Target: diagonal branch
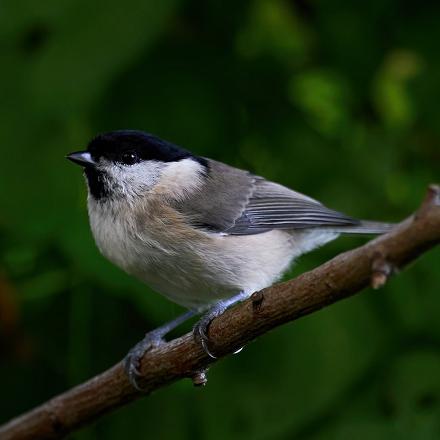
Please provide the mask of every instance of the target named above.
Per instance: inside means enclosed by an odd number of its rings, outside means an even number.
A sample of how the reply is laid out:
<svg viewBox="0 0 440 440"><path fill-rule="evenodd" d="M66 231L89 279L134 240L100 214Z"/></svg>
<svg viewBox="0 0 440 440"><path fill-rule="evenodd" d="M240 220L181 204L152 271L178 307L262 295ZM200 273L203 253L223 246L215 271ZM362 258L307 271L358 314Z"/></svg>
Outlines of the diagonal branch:
<svg viewBox="0 0 440 440"><path fill-rule="evenodd" d="M257 337L282 324L297 319L354 294L370 284L375 288L382 286L392 274L440 242L440 187L431 185L423 202L416 214L399 224L390 232L356 249L339 255L325 264L290 281L272 286L254 294L247 300L215 319L210 327L209 335L213 352L222 357L237 350ZM0 427L1 440L42 439L57 439L95 420L102 415L142 396L130 386L124 371L122 361L108 370L84 383L58 396ZM140 383L148 393L183 378L190 377L197 386L206 383L205 371L213 361L194 340L191 334L187 334L147 353L142 360L142 379Z"/></svg>

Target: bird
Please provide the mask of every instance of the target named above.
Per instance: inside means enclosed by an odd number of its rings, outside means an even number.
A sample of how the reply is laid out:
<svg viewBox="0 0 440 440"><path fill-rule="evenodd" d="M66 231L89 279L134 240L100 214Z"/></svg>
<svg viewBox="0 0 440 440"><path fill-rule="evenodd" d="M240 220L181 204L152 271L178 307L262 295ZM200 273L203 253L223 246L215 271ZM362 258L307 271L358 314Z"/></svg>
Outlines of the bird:
<svg viewBox="0 0 440 440"><path fill-rule="evenodd" d="M150 332L130 350L125 359L125 367L129 380L139 390L140 362L145 352L162 343L169 332L188 319L196 315L204 314L194 328L194 334L209 355L215 357L209 347L208 329L212 320L228 308L278 280L299 256L336 239L341 234L383 234L394 226L389 223L360 220L328 208L315 199L247 171L198 155L147 132L136 130L118 130L99 134L90 141L85 150L70 153L66 157L83 168L88 190L87 205L91 230L97 246L102 255L120 268L187 310L184 314Z"/></svg>

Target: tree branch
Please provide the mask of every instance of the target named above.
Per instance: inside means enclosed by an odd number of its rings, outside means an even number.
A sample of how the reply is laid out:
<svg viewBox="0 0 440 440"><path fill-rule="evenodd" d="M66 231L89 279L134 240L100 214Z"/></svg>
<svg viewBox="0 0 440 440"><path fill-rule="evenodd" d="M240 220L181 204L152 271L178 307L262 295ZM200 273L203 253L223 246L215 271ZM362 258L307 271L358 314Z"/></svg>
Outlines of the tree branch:
<svg viewBox="0 0 440 440"><path fill-rule="evenodd" d="M392 274L440 242L440 187L431 185L423 202L416 214L399 224L389 233L379 237L363 246L339 255L325 264L290 281L272 286L254 294L249 299L229 310L213 321L209 331L212 350L220 358L239 349L257 337L282 324L299 318L358 292L370 284L375 288L381 287ZM119 362L110 369L82 384L58 396L0 427L1 440L42 439L57 439L95 420L102 415L143 396L131 387L124 372L123 363ZM140 383L148 393L183 378L191 378L196 386L206 383L206 369L213 361L194 340L193 335L189 333L147 353L142 360L142 379Z"/></svg>

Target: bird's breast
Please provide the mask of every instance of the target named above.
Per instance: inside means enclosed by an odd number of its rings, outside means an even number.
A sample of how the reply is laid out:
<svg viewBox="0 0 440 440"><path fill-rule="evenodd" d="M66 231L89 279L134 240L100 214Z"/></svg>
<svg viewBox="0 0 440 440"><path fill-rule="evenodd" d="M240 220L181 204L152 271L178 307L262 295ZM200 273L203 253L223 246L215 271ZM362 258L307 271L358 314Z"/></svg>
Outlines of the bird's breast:
<svg viewBox="0 0 440 440"><path fill-rule="evenodd" d="M186 225L180 214L170 207L164 206L145 205L140 209L134 210L127 206L123 209L110 211L92 201L89 205L89 213L91 228L96 244L103 255L120 268L144 282L176 302L189 307L199 307L198 300L202 303L206 302L207 291L217 291L218 287L213 279L207 280L204 274L215 268L206 269L209 264L203 257L203 249L209 248L209 236L205 233L193 229Z"/></svg>

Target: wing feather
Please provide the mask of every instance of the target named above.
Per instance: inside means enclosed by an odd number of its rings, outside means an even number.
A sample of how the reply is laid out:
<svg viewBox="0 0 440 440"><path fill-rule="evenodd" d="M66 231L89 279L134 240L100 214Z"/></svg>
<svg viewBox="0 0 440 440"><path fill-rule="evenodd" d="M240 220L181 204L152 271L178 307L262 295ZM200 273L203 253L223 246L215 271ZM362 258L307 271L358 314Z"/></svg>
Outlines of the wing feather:
<svg viewBox="0 0 440 440"><path fill-rule="evenodd" d="M268 181L261 177L253 175L246 171L240 170L219 162L209 160L209 171L206 177L206 183L200 192L183 201L177 202L176 208L185 214L194 225L218 232L234 235L248 235L261 233L274 229L301 229L319 227L344 227L361 225L360 221L326 207L319 202L303 194L296 192L278 184Z"/></svg>
<svg viewBox="0 0 440 440"><path fill-rule="evenodd" d="M317 227L337 226L350 226L359 225L360 221L326 207L316 200L275 183L267 181L260 177L255 177L254 189L240 217L236 219L234 226L226 230L228 234L238 235L258 233L272 229L301 229Z"/></svg>

